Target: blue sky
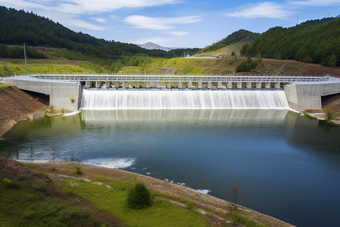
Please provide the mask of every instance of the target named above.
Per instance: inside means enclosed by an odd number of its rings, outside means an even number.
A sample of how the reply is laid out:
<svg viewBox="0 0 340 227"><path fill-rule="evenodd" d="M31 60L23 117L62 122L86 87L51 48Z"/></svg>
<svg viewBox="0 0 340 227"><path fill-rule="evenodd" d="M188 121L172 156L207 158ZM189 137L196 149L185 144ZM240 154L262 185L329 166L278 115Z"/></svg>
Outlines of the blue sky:
<svg viewBox="0 0 340 227"><path fill-rule="evenodd" d="M295 0L263 1L241 0L235 1L221 0L107 0L0 0L0 5L17 9L23 9L51 19L77 32L82 32L100 38L128 43L142 44L148 42L153 42L166 47L204 47L218 41L239 29L245 29L255 32L263 32L274 26L290 27L307 20L338 16L340 12L340 0Z"/></svg>

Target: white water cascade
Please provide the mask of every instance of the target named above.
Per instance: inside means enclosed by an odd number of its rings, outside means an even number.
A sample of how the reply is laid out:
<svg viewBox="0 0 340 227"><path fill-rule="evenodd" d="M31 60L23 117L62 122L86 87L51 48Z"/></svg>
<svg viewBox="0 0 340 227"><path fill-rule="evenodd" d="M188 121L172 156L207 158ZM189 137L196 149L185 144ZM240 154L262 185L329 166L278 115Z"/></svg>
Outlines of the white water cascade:
<svg viewBox="0 0 340 227"><path fill-rule="evenodd" d="M216 91L206 90L181 91L161 90L151 90L147 91L129 90L99 90L84 89L82 99L82 109L166 109L289 109L289 107L284 91L280 90L220 90Z"/></svg>

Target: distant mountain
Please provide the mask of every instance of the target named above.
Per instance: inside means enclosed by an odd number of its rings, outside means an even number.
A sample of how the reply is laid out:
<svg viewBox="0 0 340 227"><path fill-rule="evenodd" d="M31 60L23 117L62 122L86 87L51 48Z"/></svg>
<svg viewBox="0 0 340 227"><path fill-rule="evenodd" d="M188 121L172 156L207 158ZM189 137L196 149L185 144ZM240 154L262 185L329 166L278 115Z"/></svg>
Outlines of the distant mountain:
<svg viewBox="0 0 340 227"><path fill-rule="evenodd" d="M333 67L340 66L340 18L326 18L319 20L311 20L289 28L276 27L272 28L258 36L251 44L245 44L241 49L240 53L247 56L260 56L265 58L284 59L292 59L308 63L315 63Z"/></svg>
<svg viewBox="0 0 340 227"><path fill-rule="evenodd" d="M242 29L240 30L235 32L229 35L225 38L211 45L204 48L200 51L197 53L209 52L217 50L225 47L242 41L247 42L251 42L260 34L258 33L254 33L250 31Z"/></svg>
<svg viewBox="0 0 340 227"><path fill-rule="evenodd" d="M170 51L176 49L189 49L187 48L170 47L164 47L157 44L150 42L148 42L144 44L137 44L138 46L148 50L159 50Z"/></svg>

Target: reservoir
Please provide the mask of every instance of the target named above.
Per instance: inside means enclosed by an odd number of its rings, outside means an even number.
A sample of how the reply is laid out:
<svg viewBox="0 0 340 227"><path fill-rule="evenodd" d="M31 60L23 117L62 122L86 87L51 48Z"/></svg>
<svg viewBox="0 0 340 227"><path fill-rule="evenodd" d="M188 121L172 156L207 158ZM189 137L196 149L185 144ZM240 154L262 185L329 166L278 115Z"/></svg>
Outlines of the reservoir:
<svg viewBox="0 0 340 227"><path fill-rule="evenodd" d="M90 104L85 105L89 105L81 113L69 116L60 116L30 121L18 122L0 141L0 154L19 160L31 160L30 150L32 146L35 153L34 160L49 160L48 153L53 143L60 151L62 160L70 160L71 153L82 162L112 168L119 168L190 187L223 199L224 192L232 186L238 186L241 192L246 192L248 198L240 203L245 206L298 226L337 226L340 206L340 127L330 126L321 121L309 119L282 107L255 109L246 109L234 107L230 109L208 108L195 108L163 109L152 106L147 110L142 104L140 109L126 109L115 106L108 110L98 107L92 109ZM149 103L152 98L147 100L134 97L140 105L142 99ZM189 98L198 105L195 98ZM128 101L121 105L130 105Z"/></svg>

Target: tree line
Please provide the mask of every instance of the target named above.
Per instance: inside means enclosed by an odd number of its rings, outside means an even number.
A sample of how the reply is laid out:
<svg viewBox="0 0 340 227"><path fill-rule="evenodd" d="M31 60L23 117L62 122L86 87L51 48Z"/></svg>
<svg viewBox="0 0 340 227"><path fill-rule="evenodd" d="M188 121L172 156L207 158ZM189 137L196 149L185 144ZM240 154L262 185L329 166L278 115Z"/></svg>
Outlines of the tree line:
<svg viewBox="0 0 340 227"><path fill-rule="evenodd" d="M310 20L293 27L288 28L276 27L272 28L258 36L252 43L244 45L240 51L241 55L252 56L260 56L265 58L280 59L288 59L300 61L308 63L315 63L333 67L340 66L340 18L326 18L319 20Z"/></svg>
<svg viewBox="0 0 340 227"><path fill-rule="evenodd" d="M20 46L8 46L4 44L0 44L0 58L24 58L24 48ZM44 54L40 52L35 49L30 47L26 47L26 55L27 57L36 59L38 58L43 59L48 57Z"/></svg>

